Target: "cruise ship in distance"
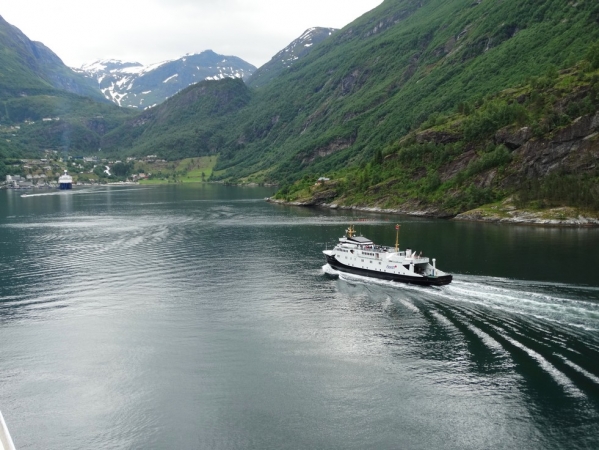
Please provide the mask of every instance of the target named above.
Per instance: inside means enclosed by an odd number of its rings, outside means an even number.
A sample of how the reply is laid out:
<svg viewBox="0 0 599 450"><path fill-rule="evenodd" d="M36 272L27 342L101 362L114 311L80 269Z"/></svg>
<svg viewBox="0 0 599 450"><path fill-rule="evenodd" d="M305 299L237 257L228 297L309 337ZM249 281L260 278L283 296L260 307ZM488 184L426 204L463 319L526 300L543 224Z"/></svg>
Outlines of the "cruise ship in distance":
<svg viewBox="0 0 599 450"><path fill-rule="evenodd" d="M72 189L72 186L73 180L71 176L67 174L67 170L64 170L64 174L60 176L58 181L59 187L59 189L64 190Z"/></svg>

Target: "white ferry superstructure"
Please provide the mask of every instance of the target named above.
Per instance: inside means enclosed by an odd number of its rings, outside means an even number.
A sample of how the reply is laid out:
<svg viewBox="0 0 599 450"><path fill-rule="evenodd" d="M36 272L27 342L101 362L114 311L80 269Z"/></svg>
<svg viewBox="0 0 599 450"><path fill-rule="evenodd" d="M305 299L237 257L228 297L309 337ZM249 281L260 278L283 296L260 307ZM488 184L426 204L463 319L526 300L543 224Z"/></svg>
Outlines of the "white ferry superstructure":
<svg viewBox="0 0 599 450"><path fill-rule="evenodd" d="M397 237L395 248L382 246L375 244L368 238L361 236L356 236L352 225L346 231L346 236L339 238L339 243L331 250L323 250L327 262L333 269L344 272L387 280L422 285L445 285L451 283L453 276L436 268L436 259L432 258L432 265L430 259L408 249L400 252L398 244L399 225L396 225Z"/></svg>

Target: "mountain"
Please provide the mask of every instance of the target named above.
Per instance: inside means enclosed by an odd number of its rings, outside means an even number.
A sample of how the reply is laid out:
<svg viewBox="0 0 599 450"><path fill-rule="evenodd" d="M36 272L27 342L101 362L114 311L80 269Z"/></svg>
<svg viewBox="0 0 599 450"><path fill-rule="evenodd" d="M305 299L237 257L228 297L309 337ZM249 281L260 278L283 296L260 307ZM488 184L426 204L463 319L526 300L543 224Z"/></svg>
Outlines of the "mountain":
<svg viewBox="0 0 599 450"><path fill-rule="evenodd" d="M210 50L197 54L190 54L176 60L154 64L146 67L138 63L132 62L123 62L116 60L101 60L74 70L94 81L97 85L105 98L121 106L143 109L157 105L187 87L202 80L211 80L227 78L235 78L248 79L257 68L237 57L220 55Z"/></svg>
<svg viewBox="0 0 599 450"><path fill-rule="evenodd" d="M291 183L318 175L344 176L346 168L354 170L345 180L359 189L344 198L353 205L362 201L377 202L378 191L388 205L411 201L412 207L445 195L456 200L445 207L453 213L519 190L526 175L541 181L552 174L546 170L517 171L518 160L511 148L493 137L503 127L527 126L535 131L528 146L531 167L542 166L530 148L544 154L534 139L549 143L562 127L575 126L578 111L583 111L587 121L599 107L597 98L583 92L594 93L592 78L599 74L583 68L593 56L585 57L599 39L599 4L595 2L571 2L567 0L502 0L388 0L322 42L251 95L245 105L230 110L202 133L218 135L217 141L188 140L175 146L181 127L171 134L166 127L160 137L169 149L155 151L169 158L218 151L219 157L213 180ZM426 124L441 124L461 108L476 112L471 118L457 119L449 145L435 151L439 142L416 137L404 150L397 145ZM591 165L566 165L563 159L549 158L556 164L550 169L567 177L571 171L592 171ZM491 177L493 171L509 170L515 175L502 185L488 184L472 177ZM388 163L385 177L373 176L377 169L369 164L386 156L402 164ZM522 92L516 99L509 96L485 110L488 100L507 90ZM458 120L468 120L486 132L472 137L472 128L460 128ZM568 147L573 161L578 161L586 145ZM403 191L399 181L412 179L422 180ZM561 70L573 69L578 75L571 77L558 76ZM131 153L142 151L134 139L128 143ZM524 101L523 110L510 105ZM561 98L565 87L572 96ZM556 147L566 152L567 142ZM576 92L577 83L587 89ZM188 118L189 131L195 120ZM379 182L394 181L387 187Z"/></svg>
<svg viewBox="0 0 599 450"><path fill-rule="evenodd" d="M451 216L467 211L470 219L495 221L561 221L587 211L599 211L599 169L596 165L599 155L599 43L590 48L583 60L571 68L550 72L472 103L465 102L453 113L432 116L419 127L383 150L377 150L371 159L358 166L337 169L325 183L316 183L318 176L312 175L282 189L277 199L309 205L329 204L387 209L420 215ZM585 224L585 219L576 219L569 224ZM522 215L516 210L523 207L529 211ZM547 208L558 208L551 212L542 212Z"/></svg>
<svg viewBox="0 0 599 450"><path fill-rule="evenodd" d="M101 145L101 136L121 124L131 113L108 102L88 79L68 68L57 55L41 43L32 41L19 30L0 17L0 141L0 160L10 157L39 156L46 149L68 152L97 152Z"/></svg>
<svg viewBox="0 0 599 450"><path fill-rule="evenodd" d="M294 64L300 59L310 53L314 46L326 39L338 30L333 28L314 27L307 30L298 38L278 53L268 62L255 71L248 81L248 85L252 87L257 87L264 86Z"/></svg>
<svg viewBox="0 0 599 450"><path fill-rule="evenodd" d="M382 4L324 40L259 88L249 88L239 79L204 81L184 89L159 106L108 124L86 148L99 144L104 152L141 155L151 153L170 159L219 153L212 180L236 182L275 182L285 185L281 194L291 198L295 184L310 183L314 176L326 175L337 184L320 194L352 204L378 204L399 209L398 204L418 208L431 204L453 213L526 190L528 179L532 179L529 192L582 191L582 199L594 198L592 190L599 180L593 164L599 128L599 3L562 0L474 0L385 0ZM7 109L25 118L25 99ZM169 71L158 78L162 81L174 75Z"/></svg>
<svg viewBox="0 0 599 450"><path fill-rule="evenodd" d="M122 154L122 148L133 148L136 155L158 154L165 158L172 159L217 154L228 137L226 127L222 127L222 123L248 104L252 95L249 89L240 78L226 77L220 80L205 80L190 86L160 105L146 110L132 117L121 126L108 133L102 140L103 151Z"/></svg>
<svg viewBox="0 0 599 450"><path fill-rule="evenodd" d="M595 2L573 3L566 0L496 1L446 0L386 0L380 5L319 44L311 52L256 93L249 105L227 121L230 139L223 147L216 172L221 179L290 182L308 173L321 173L370 160L377 150L385 150L433 115L454 111L462 102L473 102L547 72L574 64L599 37L599 4Z"/></svg>
<svg viewBox="0 0 599 450"><path fill-rule="evenodd" d="M0 16L0 74L0 100L16 96L41 94L53 92L57 90L73 94L87 96L101 100L101 96L90 82L82 76L75 73L64 64L59 57L42 43L32 41L28 38L17 28L7 22Z"/></svg>

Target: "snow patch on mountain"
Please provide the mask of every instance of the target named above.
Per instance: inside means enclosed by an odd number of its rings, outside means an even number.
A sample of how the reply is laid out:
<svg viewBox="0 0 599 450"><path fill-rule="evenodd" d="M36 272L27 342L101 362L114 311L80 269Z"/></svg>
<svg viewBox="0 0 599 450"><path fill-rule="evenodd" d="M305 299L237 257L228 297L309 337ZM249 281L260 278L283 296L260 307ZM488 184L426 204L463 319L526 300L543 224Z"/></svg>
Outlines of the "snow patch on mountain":
<svg viewBox="0 0 599 450"><path fill-rule="evenodd" d="M177 75L179 74L175 74L171 76L164 80L163 83L167 83L171 80L179 76Z"/></svg>
<svg viewBox="0 0 599 450"><path fill-rule="evenodd" d="M249 85L254 86L260 86L265 84L280 73L288 69L298 61L305 56L318 44L333 34L338 29L330 28L313 27L306 30L302 35L276 54L271 60L257 70L249 81Z"/></svg>
<svg viewBox="0 0 599 450"><path fill-rule="evenodd" d="M257 68L237 57L219 55L210 50L201 53L187 54L180 59L164 61L145 66L137 62L125 62L113 59L101 60L72 69L96 81L99 89L105 97L120 106L138 108L144 108L144 104L156 105L192 84L202 80L218 80L226 78L237 78L248 79Z"/></svg>

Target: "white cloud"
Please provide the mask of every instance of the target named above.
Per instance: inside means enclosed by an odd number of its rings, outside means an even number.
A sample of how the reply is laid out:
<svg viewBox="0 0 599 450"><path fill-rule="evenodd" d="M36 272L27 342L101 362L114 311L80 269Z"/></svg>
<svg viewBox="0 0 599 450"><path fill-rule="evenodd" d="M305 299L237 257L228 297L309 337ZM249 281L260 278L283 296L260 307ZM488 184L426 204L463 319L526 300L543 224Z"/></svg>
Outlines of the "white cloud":
<svg viewBox="0 0 599 450"><path fill-rule="evenodd" d="M43 42L70 66L78 66L99 59L120 59L148 64L181 57L186 54L211 49L218 53L237 56L257 66L264 64L276 53L310 27L320 26L341 28L369 10L380 4L383 0L304 0L300 2L287 2L279 0L131 0L109 0L93 3L76 0L33 1L4 0L0 13L7 21L23 31L30 39Z"/></svg>

